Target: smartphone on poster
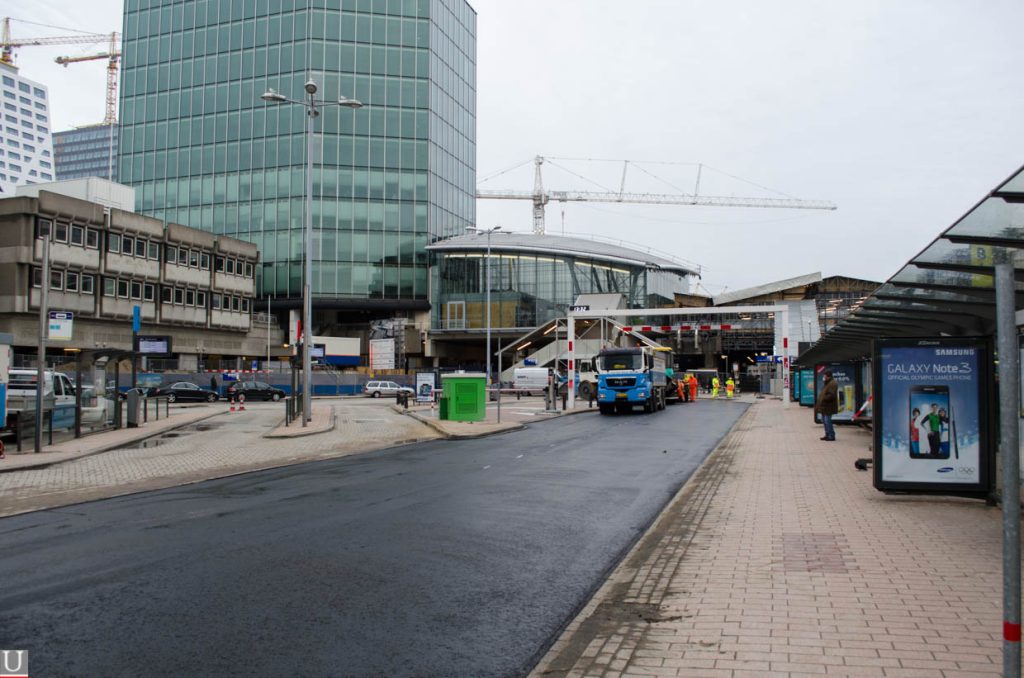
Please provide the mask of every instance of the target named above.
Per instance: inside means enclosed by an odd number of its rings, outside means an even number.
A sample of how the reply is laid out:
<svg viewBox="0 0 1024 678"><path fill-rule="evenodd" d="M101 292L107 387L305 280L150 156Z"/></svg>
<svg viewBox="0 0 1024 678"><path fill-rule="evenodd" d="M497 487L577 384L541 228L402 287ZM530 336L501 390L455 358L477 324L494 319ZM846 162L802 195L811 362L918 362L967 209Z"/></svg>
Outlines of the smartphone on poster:
<svg viewBox="0 0 1024 678"><path fill-rule="evenodd" d="M911 389L909 400L910 452L911 458L928 459L946 459L950 458L951 440L955 440L955 430L953 422L948 386L916 386Z"/></svg>

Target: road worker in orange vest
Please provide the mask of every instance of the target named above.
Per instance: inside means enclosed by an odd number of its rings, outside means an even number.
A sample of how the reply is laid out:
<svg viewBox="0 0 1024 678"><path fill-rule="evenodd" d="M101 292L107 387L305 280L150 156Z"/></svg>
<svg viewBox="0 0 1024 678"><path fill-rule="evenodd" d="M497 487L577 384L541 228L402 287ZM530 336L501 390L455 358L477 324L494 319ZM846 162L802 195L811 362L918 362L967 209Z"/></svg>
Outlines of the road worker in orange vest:
<svg viewBox="0 0 1024 678"><path fill-rule="evenodd" d="M726 381L726 392L728 400L734 397L735 384L733 379L730 376Z"/></svg>
<svg viewBox="0 0 1024 678"><path fill-rule="evenodd" d="M698 382L697 375L689 375L689 383L690 401L694 403L697 399L698 389Z"/></svg>
<svg viewBox="0 0 1024 678"><path fill-rule="evenodd" d="M676 382L678 395L681 402L685 402L688 400L687 381L687 375L683 374Z"/></svg>

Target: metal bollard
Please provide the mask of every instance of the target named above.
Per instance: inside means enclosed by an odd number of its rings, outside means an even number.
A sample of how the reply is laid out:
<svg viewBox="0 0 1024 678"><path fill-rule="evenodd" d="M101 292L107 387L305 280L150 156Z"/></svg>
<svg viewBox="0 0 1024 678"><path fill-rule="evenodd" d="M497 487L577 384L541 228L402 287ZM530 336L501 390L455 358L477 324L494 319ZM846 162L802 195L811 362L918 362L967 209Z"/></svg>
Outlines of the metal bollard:
<svg viewBox="0 0 1024 678"><path fill-rule="evenodd" d="M16 448L18 452L22 451L23 428L24 424L23 411L18 411L16 417Z"/></svg>

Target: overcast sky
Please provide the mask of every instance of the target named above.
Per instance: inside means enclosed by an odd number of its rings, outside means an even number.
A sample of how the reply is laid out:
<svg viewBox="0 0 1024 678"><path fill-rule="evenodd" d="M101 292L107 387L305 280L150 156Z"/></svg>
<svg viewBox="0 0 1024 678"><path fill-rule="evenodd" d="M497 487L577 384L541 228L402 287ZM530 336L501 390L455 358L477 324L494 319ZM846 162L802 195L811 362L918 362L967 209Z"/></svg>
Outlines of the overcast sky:
<svg viewBox="0 0 1024 678"><path fill-rule="evenodd" d="M547 206L547 232L615 237L703 265L705 288L714 294L815 271L883 280L1024 161L1024 89L1018 85L1024 50L1018 27L1024 23L1024 3L1011 0L862 0L852 3L807 1L587 0L471 0L478 14L478 179L519 166L480 185L493 189L532 189L534 155L555 158L545 166L544 184L551 189L619 189L622 164L557 158L629 159L626 190L665 193L694 190L697 162L712 168L702 172L701 193L708 195L803 198L836 202L836 212L573 203ZM22 74L48 84L54 104L53 129L100 122L103 116L104 69L102 60L64 68L51 64L55 55L83 53L89 49L28 47L17 53ZM120 30L121 1L37 0L9 10L16 18L98 32ZM478 224L524 231L531 229L531 205L525 201L478 201ZM14 36L52 35L52 30L15 22Z"/></svg>

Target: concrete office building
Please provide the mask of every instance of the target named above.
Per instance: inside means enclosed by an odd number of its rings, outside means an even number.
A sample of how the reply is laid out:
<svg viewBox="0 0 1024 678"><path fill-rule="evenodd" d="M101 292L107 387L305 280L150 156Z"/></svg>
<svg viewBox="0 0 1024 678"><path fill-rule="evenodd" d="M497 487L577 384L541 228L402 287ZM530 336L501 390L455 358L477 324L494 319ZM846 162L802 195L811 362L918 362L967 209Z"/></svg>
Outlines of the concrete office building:
<svg viewBox="0 0 1024 678"><path fill-rule="evenodd" d="M267 354L267 327L251 320L258 252L253 244L121 210L43 190L37 196L0 199L0 278L9 282L0 293L0 332L12 333L16 364L35 360L39 327L38 318L42 280L42 243L39 227L52 228L48 309L74 313L74 335L69 341L48 343L54 352L102 349L132 350L132 307L140 307L143 334L168 335L172 340L172 368L196 369L202 356L208 366L235 368L242 357L259 358ZM277 330L270 339L279 347L283 335Z"/></svg>
<svg viewBox="0 0 1024 678"><path fill-rule="evenodd" d="M0 64L0 102L2 106L2 126L0 130L0 197L12 196L16 186L54 180L54 171L49 116L49 98L46 86L20 75L17 68L8 64Z"/></svg>
<svg viewBox="0 0 1024 678"><path fill-rule="evenodd" d="M61 181L92 177L114 180L113 171L116 165L118 137L117 124L99 124L53 133L53 147L57 179Z"/></svg>
<svg viewBox="0 0 1024 678"><path fill-rule="evenodd" d="M324 99L356 98L366 105L360 110L329 106L316 120L313 186L314 251L312 281L315 333L325 333L372 319L404 315L425 329L429 321L427 243L463 232L475 222L475 12L465 0L337 0L315 4L310 17L305 0L229 0L195 3L166 0L126 0L124 23L124 72L120 119L119 178L137 189L137 211L255 243L263 256L257 272L257 298L272 294L274 312L299 308L302 286L304 200L306 172L306 113L299 105L266 103L259 98L269 87L292 99L302 98L305 80L314 78Z"/></svg>

